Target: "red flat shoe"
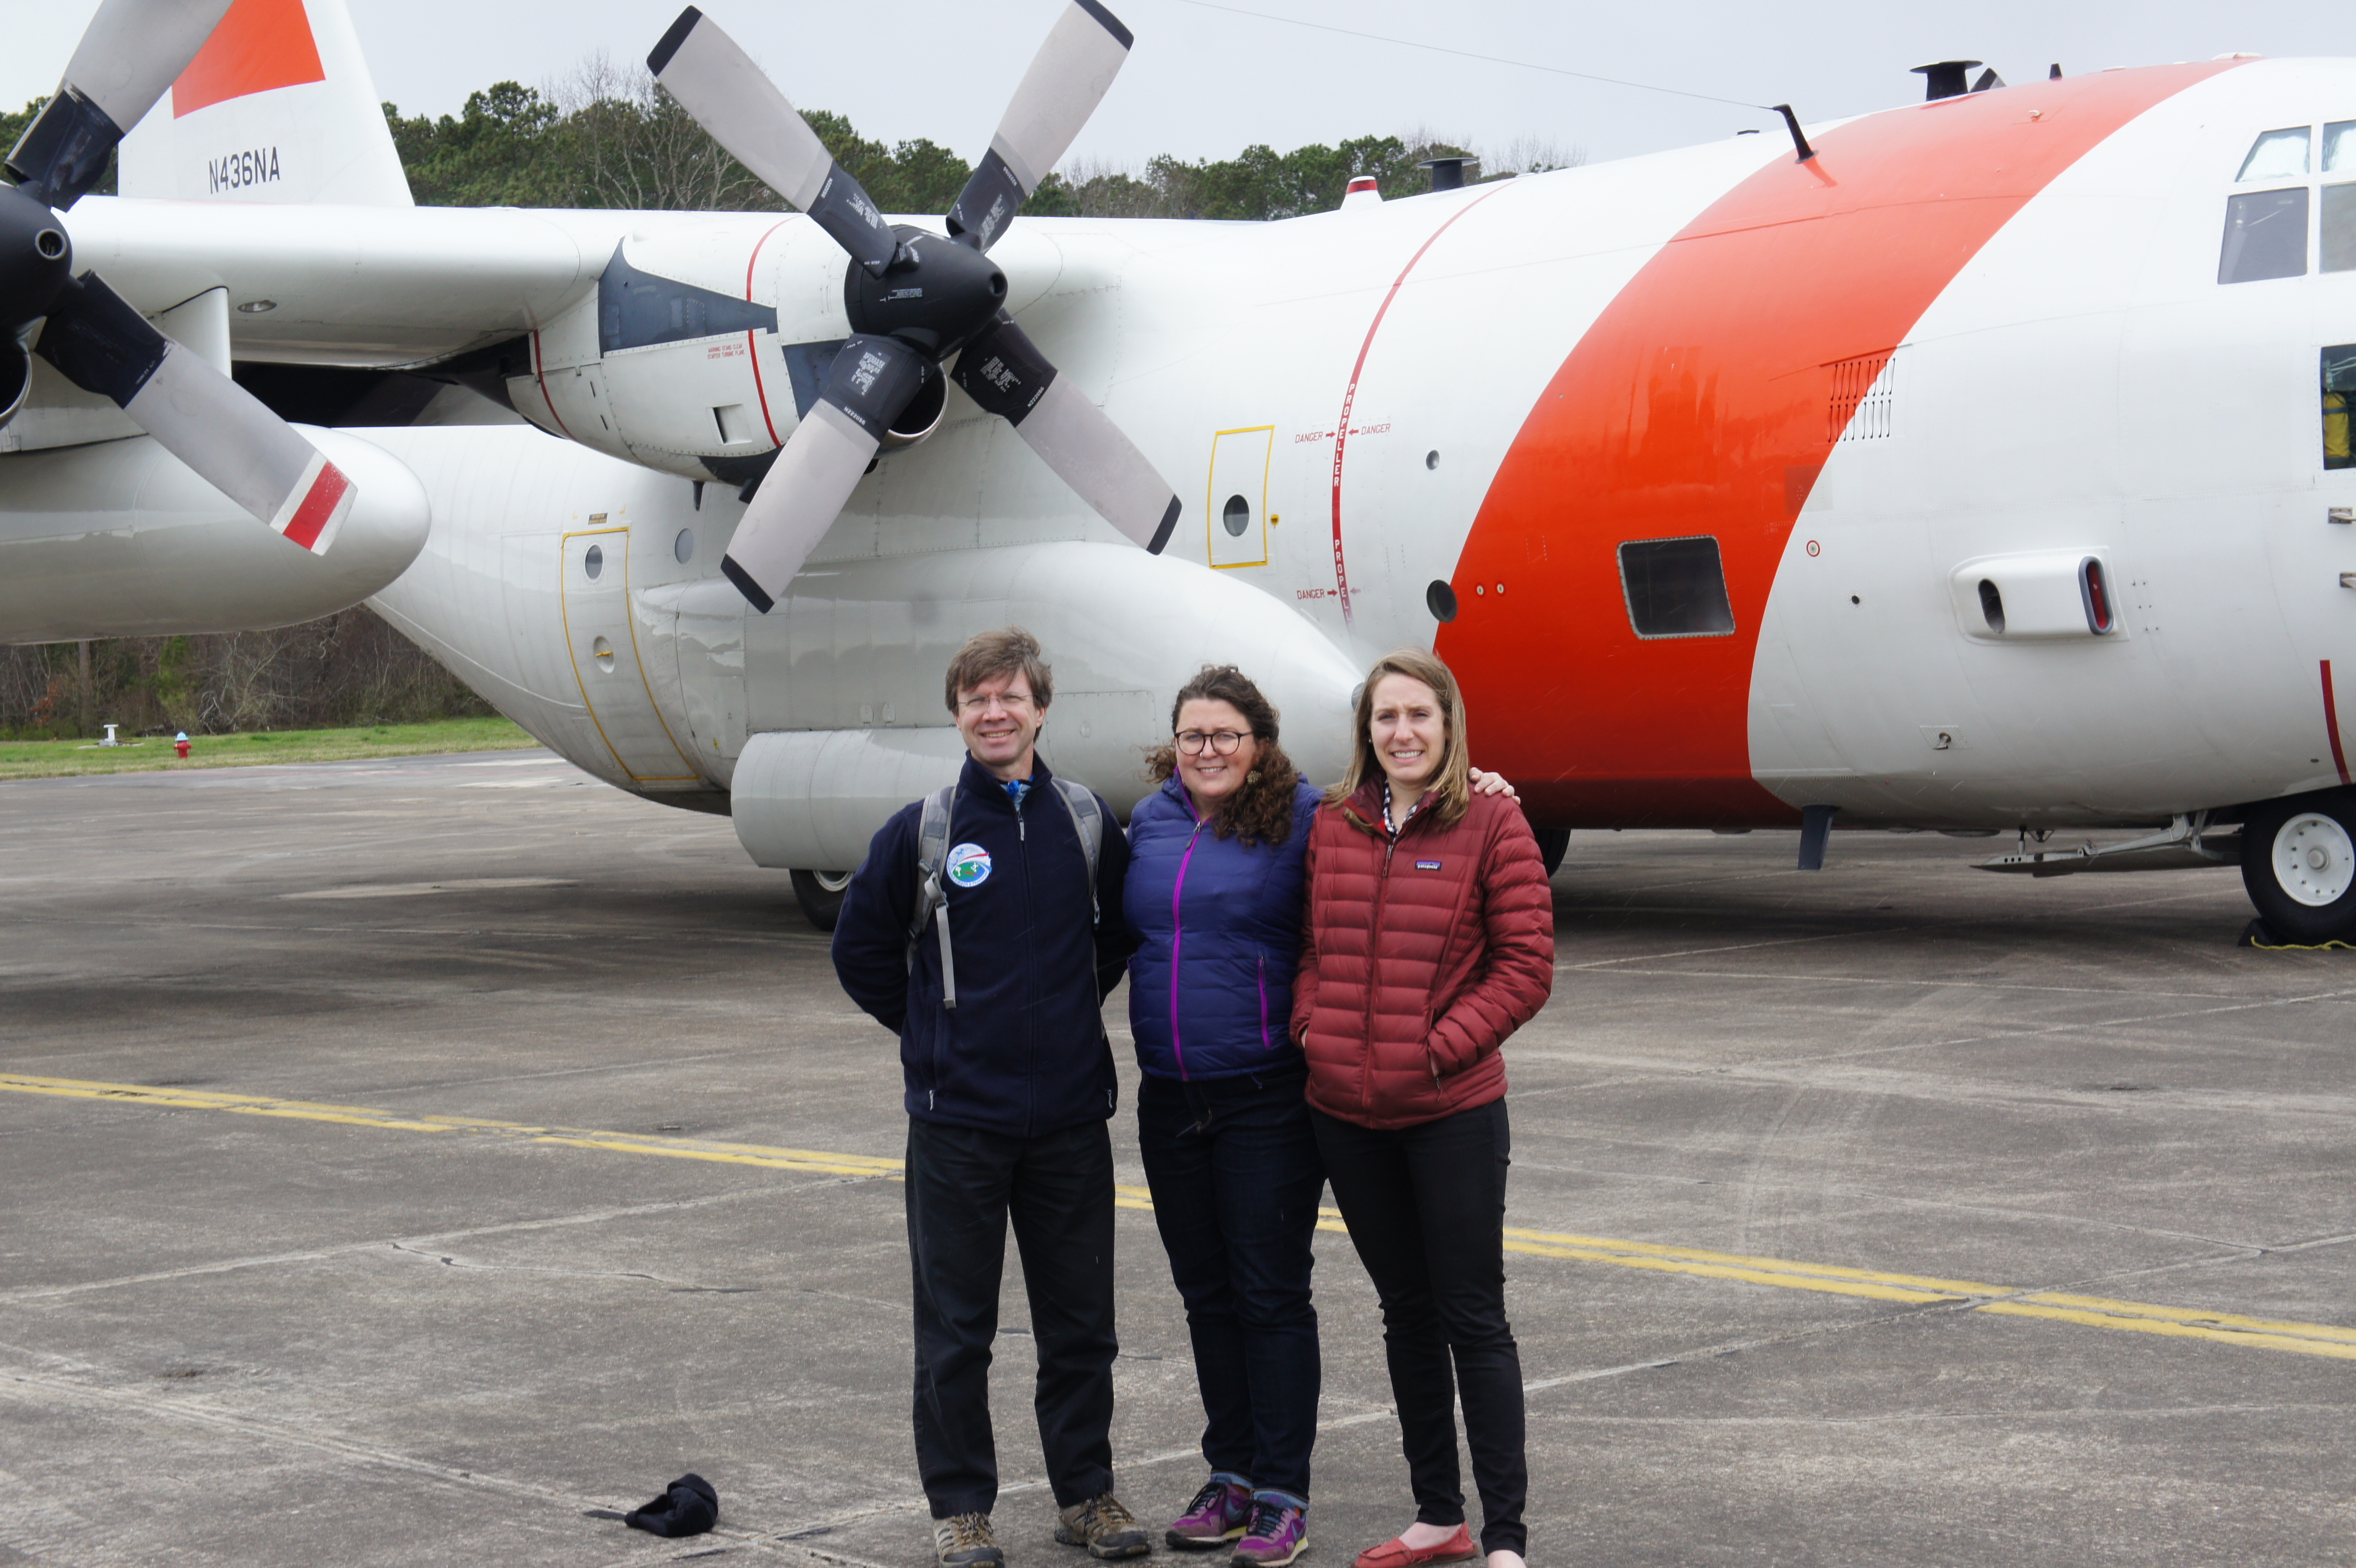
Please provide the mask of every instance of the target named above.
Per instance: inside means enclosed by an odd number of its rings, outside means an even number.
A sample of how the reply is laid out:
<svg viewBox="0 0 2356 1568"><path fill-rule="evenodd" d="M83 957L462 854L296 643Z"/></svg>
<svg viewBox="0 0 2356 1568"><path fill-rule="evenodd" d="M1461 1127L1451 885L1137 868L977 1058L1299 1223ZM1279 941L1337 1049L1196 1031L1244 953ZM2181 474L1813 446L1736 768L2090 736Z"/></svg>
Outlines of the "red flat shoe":
<svg viewBox="0 0 2356 1568"><path fill-rule="evenodd" d="M1472 1562L1478 1554L1467 1524L1460 1524L1452 1535L1437 1544L1423 1548L1409 1548L1399 1537L1361 1552L1355 1560L1355 1568L1428 1568L1431 1565Z"/></svg>

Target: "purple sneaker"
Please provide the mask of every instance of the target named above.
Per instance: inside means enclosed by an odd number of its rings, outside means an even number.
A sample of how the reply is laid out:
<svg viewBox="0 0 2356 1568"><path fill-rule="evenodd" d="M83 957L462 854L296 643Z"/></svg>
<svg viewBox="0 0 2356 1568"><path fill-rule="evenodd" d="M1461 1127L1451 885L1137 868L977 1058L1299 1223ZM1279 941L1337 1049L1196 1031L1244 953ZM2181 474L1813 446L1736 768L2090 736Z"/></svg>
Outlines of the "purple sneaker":
<svg viewBox="0 0 2356 1568"><path fill-rule="evenodd" d="M1250 1518L1231 1558L1233 1568L1280 1568L1292 1563L1307 1548L1306 1500L1274 1489L1252 1492Z"/></svg>
<svg viewBox="0 0 2356 1568"><path fill-rule="evenodd" d="M1252 1512L1253 1494L1247 1481L1232 1473L1215 1472L1191 1502L1184 1513L1171 1524L1164 1535L1168 1545L1180 1550L1203 1550L1222 1547L1242 1535Z"/></svg>

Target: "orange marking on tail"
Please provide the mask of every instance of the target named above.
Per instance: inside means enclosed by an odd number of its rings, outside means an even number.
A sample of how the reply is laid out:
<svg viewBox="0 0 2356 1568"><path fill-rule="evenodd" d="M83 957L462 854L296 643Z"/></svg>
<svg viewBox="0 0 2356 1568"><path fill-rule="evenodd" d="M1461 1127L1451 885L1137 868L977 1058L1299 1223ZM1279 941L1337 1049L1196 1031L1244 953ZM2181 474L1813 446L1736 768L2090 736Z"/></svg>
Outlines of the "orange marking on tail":
<svg viewBox="0 0 2356 1568"><path fill-rule="evenodd" d="M174 84L172 96L175 119L219 102L288 86L325 81L325 73L302 0L235 0L211 36Z"/></svg>

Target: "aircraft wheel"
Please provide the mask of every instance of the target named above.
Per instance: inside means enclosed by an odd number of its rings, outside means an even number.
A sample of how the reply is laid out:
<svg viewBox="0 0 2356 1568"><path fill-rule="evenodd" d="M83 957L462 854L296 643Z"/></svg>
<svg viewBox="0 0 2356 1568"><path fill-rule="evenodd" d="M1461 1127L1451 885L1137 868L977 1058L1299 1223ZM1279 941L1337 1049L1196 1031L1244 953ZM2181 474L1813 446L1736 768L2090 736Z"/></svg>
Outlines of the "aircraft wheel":
<svg viewBox="0 0 2356 1568"><path fill-rule="evenodd" d="M2300 945L2356 938L2356 796L2341 789L2264 803L2249 811L2243 831L2243 872L2246 891L2262 918L2279 940Z"/></svg>
<svg viewBox="0 0 2356 1568"><path fill-rule="evenodd" d="M793 890L803 913L814 927L823 932L831 932L835 928L852 874L849 872L796 870L790 872Z"/></svg>
<svg viewBox="0 0 2356 1568"><path fill-rule="evenodd" d="M1568 828L1537 828L1533 831L1548 877L1557 873L1566 855L1571 831Z"/></svg>

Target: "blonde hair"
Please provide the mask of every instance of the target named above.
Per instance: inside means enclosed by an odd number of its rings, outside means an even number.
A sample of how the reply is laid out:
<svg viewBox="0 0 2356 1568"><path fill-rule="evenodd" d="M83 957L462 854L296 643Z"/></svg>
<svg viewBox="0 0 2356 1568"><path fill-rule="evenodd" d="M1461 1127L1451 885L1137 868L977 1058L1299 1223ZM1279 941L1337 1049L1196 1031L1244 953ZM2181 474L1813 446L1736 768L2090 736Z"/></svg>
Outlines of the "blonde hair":
<svg viewBox="0 0 2356 1568"><path fill-rule="evenodd" d="M1355 747L1340 781L1326 792L1326 802L1339 806L1369 782L1386 777L1371 736L1376 688L1387 676L1401 675L1425 684L1435 693L1443 726L1442 752L1428 789L1436 797L1429 809L1445 826L1462 820L1471 801L1469 750L1462 694L1452 672L1437 657L1416 649L1402 649L1380 658L1368 671L1355 703Z"/></svg>

